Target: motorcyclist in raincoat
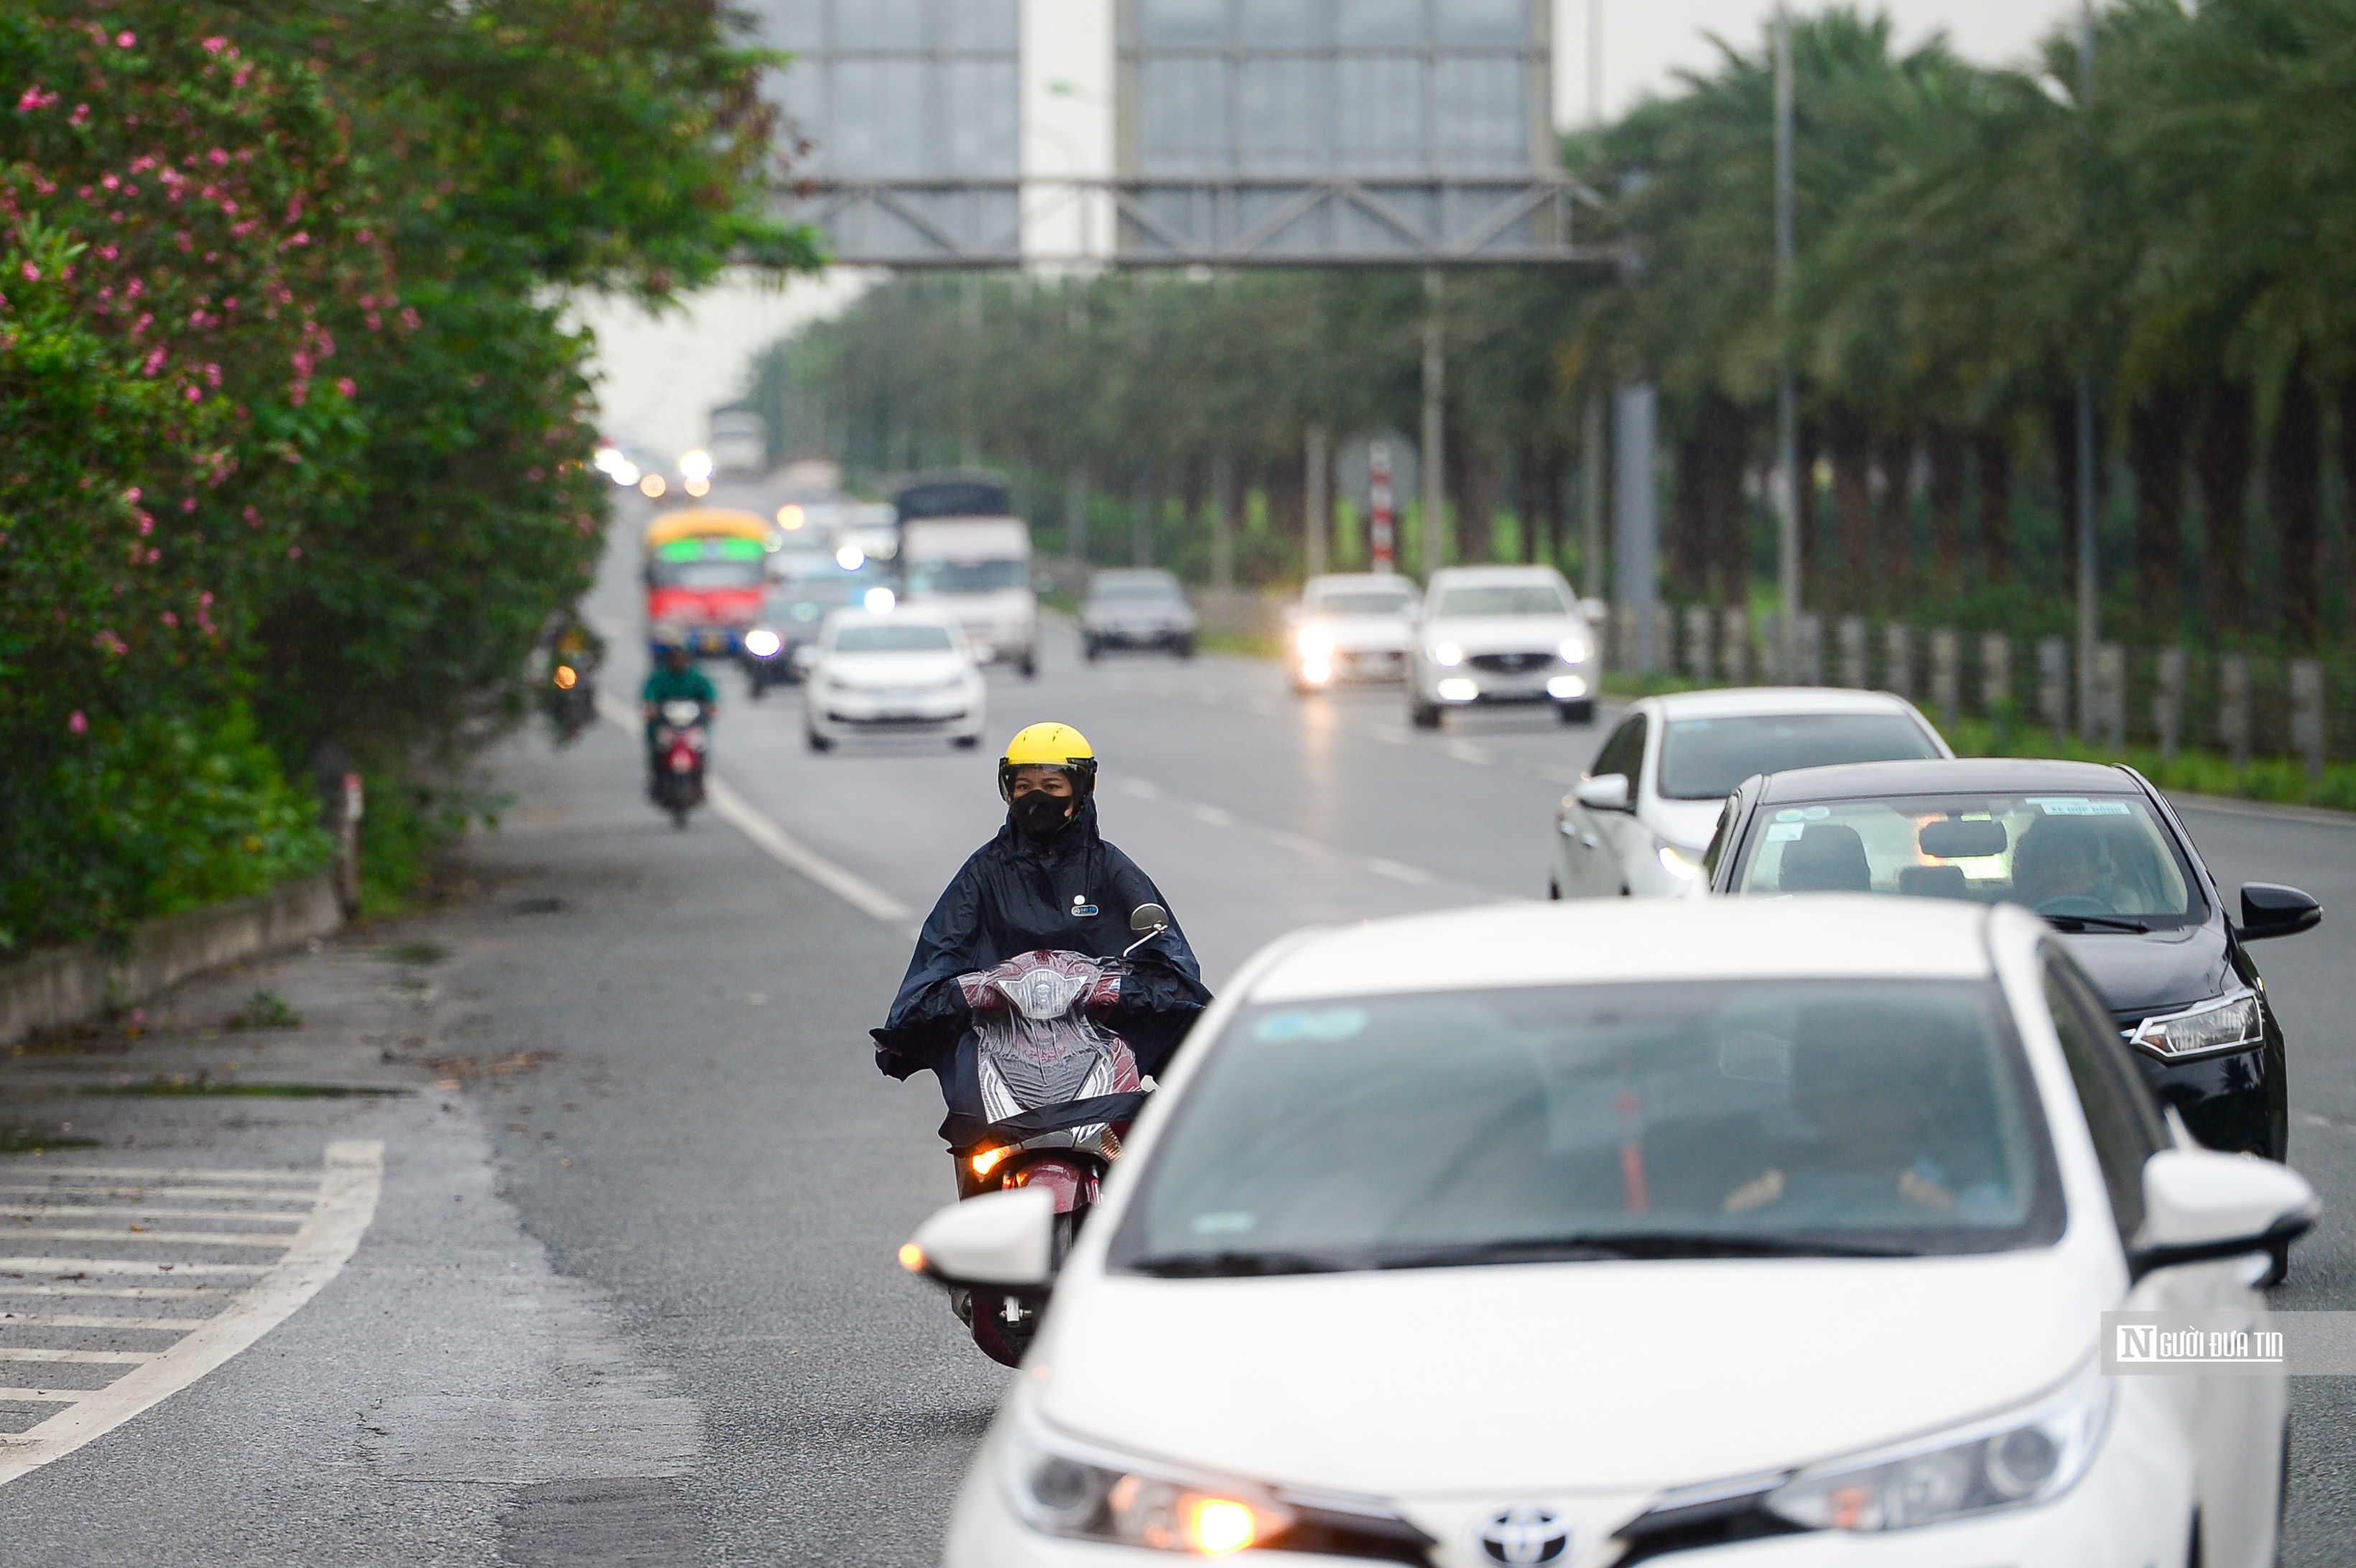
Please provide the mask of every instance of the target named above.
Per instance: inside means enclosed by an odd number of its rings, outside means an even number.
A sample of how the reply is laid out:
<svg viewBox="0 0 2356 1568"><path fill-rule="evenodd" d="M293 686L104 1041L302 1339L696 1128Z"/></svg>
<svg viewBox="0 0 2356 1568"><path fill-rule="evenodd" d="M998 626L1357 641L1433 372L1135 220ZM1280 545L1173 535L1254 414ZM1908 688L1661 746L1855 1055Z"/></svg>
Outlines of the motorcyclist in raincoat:
<svg viewBox="0 0 2356 1568"><path fill-rule="evenodd" d="M1096 758L1085 737L1067 725L1043 723L1019 732L1000 761L999 784L1010 811L997 835L969 857L927 917L885 1024L873 1031L879 1069L901 1079L929 1068L939 1080L949 1112L939 1131L954 1153L979 1144L993 1125L982 1104L974 1015L962 980L1028 952L1053 949L1110 961L1135 947L1103 1023L1127 1041L1140 1074L1150 1077L1163 1069L1209 997L1194 954L1174 919L1165 931L1139 946L1130 928L1130 913L1143 903L1167 904L1150 878L1098 832L1095 797ZM1133 1106L1098 1106L1096 1120L1126 1122Z"/></svg>

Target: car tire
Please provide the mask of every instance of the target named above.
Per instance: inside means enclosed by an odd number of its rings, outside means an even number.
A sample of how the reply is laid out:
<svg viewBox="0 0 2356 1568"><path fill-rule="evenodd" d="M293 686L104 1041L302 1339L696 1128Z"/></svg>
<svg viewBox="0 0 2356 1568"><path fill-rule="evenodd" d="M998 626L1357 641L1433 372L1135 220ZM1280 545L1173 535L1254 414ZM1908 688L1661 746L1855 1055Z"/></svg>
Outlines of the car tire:
<svg viewBox="0 0 2356 1568"><path fill-rule="evenodd" d="M1093 664L1098 661L1101 653L1101 646L1095 639L1088 639L1084 641L1084 661Z"/></svg>
<svg viewBox="0 0 2356 1568"><path fill-rule="evenodd" d="M1175 657L1182 660L1191 660L1195 654L1195 642L1194 638L1190 635L1177 639L1173 645L1173 650Z"/></svg>
<svg viewBox="0 0 2356 1568"><path fill-rule="evenodd" d="M1035 679L1037 672L1037 660L1034 650L1026 650L1020 661L1019 671L1025 680Z"/></svg>
<svg viewBox="0 0 2356 1568"><path fill-rule="evenodd" d="M1557 703L1558 721L1567 725L1591 725L1595 719L1595 704L1592 700L1577 702Z"/></svg>
<svg viewBox="0 0 2356 1568"><path fill-rule="evenodd" d="M1409 704L1409 719L1413 727L1423 730L1439 730L1441 726L1441 711L1436 703L1426 703L1411 697Z"/></svg>
<svg viewBox="0 0 2356 1568"><path fill-rule="evenodd" d="M806 731L806 742L809 750L814 753L825 753L832 748L834 742L830 738L822 735L814 727L808 727Z"/></svg>
<svg viewBox="0 0 2356 1568"><path fill-rule="evenodd" d="M1560 901L1563 896L1557 879L1550 876L1547 886L1547 898L1552 901Z"/></svg>

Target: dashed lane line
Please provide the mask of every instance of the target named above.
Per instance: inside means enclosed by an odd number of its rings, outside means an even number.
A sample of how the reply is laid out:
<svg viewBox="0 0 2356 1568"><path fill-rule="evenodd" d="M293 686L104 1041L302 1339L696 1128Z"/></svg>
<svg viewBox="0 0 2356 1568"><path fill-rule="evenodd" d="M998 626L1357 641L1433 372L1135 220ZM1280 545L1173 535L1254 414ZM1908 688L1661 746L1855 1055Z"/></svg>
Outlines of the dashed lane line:
<svg viewBox="0 0 2356 1568"><path fill-rule="evenodd" d="M0 1297L27 1295L63 1297L86 1297L137 1300L166 1299L219 1298L222 1293L218 1287L126 1286L119 1287L48 1283L35 1284L9 1282L0 1283ZM0 1321L14 1315L0 1311Z"/></svg>
<svg viewBox="0 0 2356 1568"><path fill-rule="evenodd" d="M320 1186L317 1176L281 1171L256 1169L181 1167L144 1169L138 1167L61 1165L52 1166L53 1184L38 1189L47 1191L77 1190L55 1185L65 1180L92 1178L144 1180L162 1177L184 1185L219 1181L244 1183L265 1182L290 1184L301 1189L299 1196L307 1196ZM220 1189L207 1185L191 1189L215 1195Z"/></svg>
<svg viewBox="0 0 2356 1568"><path fill-rule="evenodd" d="M100 1259L70 1259L37 1256L0 1257L0 1274L12 1273L39 1274L57 1277L85 1273L143 1273L158 1272L169 1274L192 1275L256 1274L268 1272L272 1265L261 1263L239 1264L159 1262L155 1260ZM5 1287L0 1285L0 1296L6 1294Z"/></svg>
<svg viewBox="0 0 2356 1568"><path fill-rule="evenodd" d="M27 1397L66 1404L65 1410L17 1434L0 1436L0 1486L77 1449L198 1380L252 1345L316 1295L347 1263L373 1219L383 1178L383 1144L376 1141L341 1140L327 1144L313 1209L278 1262L264 1269L230 1265L179 1264L172 1272L262 1273L262 1277L209 1318L136 1318L91 1314L13 1314L0 1318L0 1332L20 1326L184 1331L181 1338L101 1389L70 1391L0 1389L0 1401ZM30 1270L53 1274L88 1267L66 1259L0 1259L0 1270ZM180 1180L190 1173L158 1171L134 1174ZM123 1269L145 1272L159 1264L120 1264ZM10 1288L0 1281L0 1298Z"/></svg>
<svg viewBox="0 0 2356 1568"><path fill-rule="evenodd" d="M66 1227L26 1227L6 1232L10 1240L112 1240L281 1250L288 1244L288 1238L261 1235L253 1232L187 1231L112 1228Z"/></svg>
<svg viewBox="0 0 2356 1568"><path fill-rule="evenodd" d="M875 919L896 928L905 927L915 913L905 903L798 841L716 775L707 774L704 789L714 812L774 860L832 893ZM598 698L599 712L607 721L635 735L640 726L636 714L619 698L602 691Z"/></svg>
<svg viewBox="0 0 2356 1568"><path fill-rule="evenodd" d="M39 1348L0 1348L0 1361L51 1362L79 1364L142 1364L155 1359L161 1351L81 1350Z"/></svg>
<svg viewBox="0 0 2356 1568"><path fill-rule="evenodd" d="M1376 874L1415 886L1427 886L1437 880L1430 875L1419 868L1382 857L1372 857L1366 863L1367 868Z"/></svg>
<svg viewBox="0 0 2356 1568"><path fill-rule="evenodd" d="M80 1402L84 1397L84 1391L55 1391L19 1387L0 1387L0 1402L49 1402L72 1404Z"/></svg>
<svg viewBox="0 0 2356 1568"><path fill-rule="evenodd" d="M251 1211L152 1207L138 1203L126 1202L112 1204L67 1204L0 1208L0 1218L22 1221L93 1218L105 1218L112 1212L150 1219L187 1219L243 1221L253 1224L292 1227L300 1225L304 1217L298 1213L259 1213Z"/></svg>

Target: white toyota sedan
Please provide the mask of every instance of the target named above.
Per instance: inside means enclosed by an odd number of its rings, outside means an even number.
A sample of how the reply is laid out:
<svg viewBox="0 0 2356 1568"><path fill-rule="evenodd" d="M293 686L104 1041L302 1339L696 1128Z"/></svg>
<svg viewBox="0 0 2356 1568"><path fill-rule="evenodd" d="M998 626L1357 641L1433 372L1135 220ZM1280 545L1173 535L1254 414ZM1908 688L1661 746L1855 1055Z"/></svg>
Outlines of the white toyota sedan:
<svg viewBox="0 0 2356 1568"><path fill-rule="evenodd" d="M1890 693L1826 688L1748 688L1671 694L1635 702L1604 743L1584 779L1557 806L1549 897L1676 896L1691 891L1714 827L1729 796L1751 775L1838 763L1949 757L1954 754L1929 721L1908 702Z"/></svg>
<svg viewBox="0 0 2356 1568"><path fill-rule="evenodd" d="M1550 704L1564 724L1591 723L1601 680L1601 645L1564 578L1550 566L1486 566L1446 569L1434 575L1426 592L1408 663L1409 717L1417 728L1438 728L1444 710L1494 703Z"/></svg>
<svg viewBox="0 0 2356 1568"><path fill-rule="evenodd" d="M829 615L805 664L806 735L809 749L823 752L845 738L890 735L945 736L961 749L975 746L985 723L986 686L958 623L943 610L901 606L885 611L841 609Z"/></svg>
<svg viewBox="0 0 2356 1568"><path fill-rule="evenodd" d="M1266 1559L1597 1568L1659 1557L1745 1568L2256 1568L2272 1562L2287 1404L2281 1375L2106 1373L2104 1313L2220 1314L2263 1330L2263 1247L2313 1223L2313 1191L2282 1165L2198 1148L2147 1095L2093 992L2048 927L2020 908L1827 896L1465 910L1294 934L1260 953L1204 1017L1141 1119L1095 1212L1054 1273L1052 1197L1020 1188L946 1208L922 1227L902 1261L947 1282L1054 1294L954 1508L948 1568L1083 1568L1264 1549Z"/></svg>
<svg viewBox="0 0 2356 1568"><path fill-rule="evenodd" d="M1305 583L1301 603L1290 611L1293 690L1303 696L1346 682L1398 680L1414 636L1413 618L1418 595L1412 580L1394 574L1323 575Z"/></svg>

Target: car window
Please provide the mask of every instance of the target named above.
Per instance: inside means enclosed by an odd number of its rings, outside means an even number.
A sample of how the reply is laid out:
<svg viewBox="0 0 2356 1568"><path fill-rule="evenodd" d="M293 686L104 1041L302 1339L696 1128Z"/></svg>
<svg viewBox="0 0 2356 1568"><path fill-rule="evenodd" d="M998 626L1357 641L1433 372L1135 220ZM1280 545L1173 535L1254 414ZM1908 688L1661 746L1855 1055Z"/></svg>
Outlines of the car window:
<svg viewBox="0 0 2356 1568"><path fill-rule="evenodd" d="M2088 986L2060 952L2048 950L2042 990L2089 1127L2123 1245L2131 1242L2144 1218L2143 1168L2150 1155L2171 1144L2168 1130L2156 1102Z"/></svg>
<svg viewBox="0 0 2356 1568"><path fill-rule="evenodd" d="M1375 590L1364 591L1337 590L1321 594L1312 600L1309 607L1312 613L1337 616L1398 616L1407 612L1413 600L1404 594Z"/></svg>
<svg viewBox="0 0 2356 1568"><path fill-rule="evenodd" d="M1590 766L1590 776L1600 777L1619 773L1629 778L1633 793L1635 787L1644 748L1647 722L1645 715L1639 714L1630 716L1612 733Z"/></svg>
<svg viewBox="0 0 2356 1568"><path fill-rule="evenodd" d="M1026 586L1029 580L1027 562L1016 559L967 562L924 560L909 562L906 566L907 585L911 593L969 594Z"/></svg>
<svg viewBox="0 0 2356 1568"><path fill-rule="evenodd" d="M1911 1253L1983 1252L2050 1240L2060 1233L2061 1205L2044 1125L1999 990L1988 982L1816 980L1501 988L1245 1007L1215 1041L1157 1145L1113 1249L1116 1267L1235 1254L1306 1255L1341 1268L1481 1262L1580 1239L1671 1238L1659 1244L1739 1256L1745 1238Z"/></svg>
<svg viewBox="0 0 2356 1568"><path fill-rule="evenodd" d="M1171 603L1183 597L1175 584L1154 582L1127 582L1095 585L1090 589L1090 598L1102 601Z"/></svg>
<svg viewBox="0 0 2356 1568"><path fill-rule="evenodd" d="M1558 590L1544 583L1450 587L1440 593L1437 615L1443 618L1466 618L1497 616L1563 616L1569 612Z"/></svg>
<svg viewBox="0 0 2356 1568"><path fill-rule="evenodd" d="M1821 891L1878 892L2022 904L2049 918L2123 920L2136 928L2170 929L2206 918L2205 900L2174 838L2142 795L2030 794L2017 796L1910 796L1762 806L1760 828L1750 834L1735 890L1749 893Z"/></svg>
<svg viewBox="0 0 2356 1568"><path fill-rule="evenodd" d="M848 626L837 631L834 650L842 653L866 653L951 650L952 643L948 630L942 626L920 624Z"/></svg>
<svg viewBox="0 0 2356 1568"><path fill-rule="evenodd" d="M1685 800L1721 799L1751 775L1842 763L1934 758L1942 754L1922 726L1901 714L1760 715L1677 720L1665 725L1655 792L1666 798Z"/></svg>

